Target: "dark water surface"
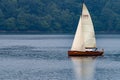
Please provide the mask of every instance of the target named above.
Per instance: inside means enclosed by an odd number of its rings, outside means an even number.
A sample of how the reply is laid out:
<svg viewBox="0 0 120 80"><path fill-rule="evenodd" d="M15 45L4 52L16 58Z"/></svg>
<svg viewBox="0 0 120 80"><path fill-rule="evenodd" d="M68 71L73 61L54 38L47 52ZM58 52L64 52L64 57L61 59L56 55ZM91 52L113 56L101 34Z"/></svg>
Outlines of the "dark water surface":
<svg viewBox="0 0 120 80"><path fill-rule="evenodd" d="M103 57L77 57L68 58L67 52L70 48L72 43L73 37L73 35L0 35L0 80L120 80L120 35L97 35L97 45L99 48L103 48L105 49L105 53Z"/></svg>

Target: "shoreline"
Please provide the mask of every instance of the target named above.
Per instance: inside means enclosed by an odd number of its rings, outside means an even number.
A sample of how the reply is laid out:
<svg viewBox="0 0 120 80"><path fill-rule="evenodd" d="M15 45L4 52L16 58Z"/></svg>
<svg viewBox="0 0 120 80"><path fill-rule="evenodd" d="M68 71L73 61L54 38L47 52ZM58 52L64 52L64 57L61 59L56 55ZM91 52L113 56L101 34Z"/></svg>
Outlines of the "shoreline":
<svg viewBox="0 0 120 80"><path fill-rule="evenodd" d="M52 34L57 35L64 35L62 34L67 35L74 35L75 33L61 32L56 33L58 32L31 32L33 31L28 32L24 32L20 31L22 32L0 32L0 35L15 35L13 34L20 35L32 35L30 34L35 35L45 35L43 34L50 35L54 35ZM120 32L95 32L96 35L103 34L120 34Z"/></svg>

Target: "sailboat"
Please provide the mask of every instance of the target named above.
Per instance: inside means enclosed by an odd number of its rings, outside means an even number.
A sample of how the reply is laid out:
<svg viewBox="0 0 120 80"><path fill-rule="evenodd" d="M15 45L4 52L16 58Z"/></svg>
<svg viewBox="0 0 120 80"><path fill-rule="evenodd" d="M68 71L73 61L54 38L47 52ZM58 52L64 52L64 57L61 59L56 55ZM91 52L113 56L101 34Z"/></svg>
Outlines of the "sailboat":
<svg viewBox="0 0 120 80"><path fill-rule="evenodd" d="M71 56L99 56L103 55L104 51L103 49L99 51L97 49L96 44L95 33L93 23L89 12L87 8L87 7L83 1L82 6L82 13L80 17L78 25L75 36L74 37L73 43L71 48L72 49L68 51L68 55Z"/></svg>

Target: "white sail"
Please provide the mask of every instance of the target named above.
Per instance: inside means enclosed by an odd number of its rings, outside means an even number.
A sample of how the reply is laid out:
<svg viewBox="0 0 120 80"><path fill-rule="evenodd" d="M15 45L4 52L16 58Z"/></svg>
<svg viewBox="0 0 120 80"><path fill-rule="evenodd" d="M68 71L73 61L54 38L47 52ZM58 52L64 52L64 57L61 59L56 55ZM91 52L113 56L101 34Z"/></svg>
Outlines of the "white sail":
<svg viewBox="0 0 120 80"><path fill-rule="evenodd" d="M83 36L82 28L81 23L81 16L80 18L76 32L73 42L71 50L76 51L85 51L84 43Z"/></svg>
<svg viewBox="0 0 120 80"><path fill-rule="evenodd" d="M86 48L95 48L96 46L95 34L92 21L90 14L85 4L83 2L82 16L82 25L84 37L84 43L86 44L84 44Z"/></svg>

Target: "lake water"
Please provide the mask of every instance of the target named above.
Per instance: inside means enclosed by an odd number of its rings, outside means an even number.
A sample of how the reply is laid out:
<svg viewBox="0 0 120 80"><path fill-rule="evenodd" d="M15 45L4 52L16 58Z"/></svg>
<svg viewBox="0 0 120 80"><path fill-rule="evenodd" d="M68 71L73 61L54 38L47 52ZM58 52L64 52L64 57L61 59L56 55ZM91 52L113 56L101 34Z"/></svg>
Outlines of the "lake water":
<svg viewBox="0 0 120 80"><path fill-rule="evenodd" d="M69 58L67 54L67 52L70 48L72 43L73 37L73 35L0 35L0 80L120 80L120 35L97 35L97 45L100 49L104 47L105 51L104 56L100 57L73 57Z"/></svg>

